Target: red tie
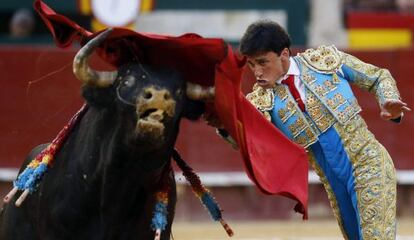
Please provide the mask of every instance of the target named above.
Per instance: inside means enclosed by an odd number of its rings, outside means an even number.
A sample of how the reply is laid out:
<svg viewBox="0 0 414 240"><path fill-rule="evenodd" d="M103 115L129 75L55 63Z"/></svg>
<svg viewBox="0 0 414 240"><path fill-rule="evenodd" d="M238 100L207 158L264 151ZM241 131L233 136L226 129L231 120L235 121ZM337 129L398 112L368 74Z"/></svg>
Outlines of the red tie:
<svg viewBox="0 0 414 240"><path fill-rule="evenodd" d="M303 112L305 110L305 106L295 85L294 84L294 75L289 75L286 79L281 82L286 85L287 85L292 95L295 99L298 105Z"/></svg>

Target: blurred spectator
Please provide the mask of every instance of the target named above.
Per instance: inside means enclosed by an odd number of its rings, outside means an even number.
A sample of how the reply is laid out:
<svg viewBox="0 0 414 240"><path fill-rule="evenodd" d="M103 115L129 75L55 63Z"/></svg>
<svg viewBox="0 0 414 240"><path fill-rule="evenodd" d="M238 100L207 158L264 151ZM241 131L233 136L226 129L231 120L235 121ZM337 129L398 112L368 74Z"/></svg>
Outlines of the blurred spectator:
<svg viewBox="0 0 414 240"><path fill-rule="evenodd" d="M347 7L348 8L360 10L396 10L396 1L399 1L397 0L344 0Z"/></svg>
<svg viewBox="0 0 414 240"><path fill-rule="evenodd" d="M14 38L23 38L27 37L31 35L34 29L35 23L34 15L33 15L32 11L31 11L27 9L18 9L13 15L11 19L9 27L10 29L10 36Z"/></svg>
<svg viewBox="0 0 414 240"><path fill-rule="evenodd" d="M397 6L400 11L414 11L414 0L396 0L396 2Z"/></svg>

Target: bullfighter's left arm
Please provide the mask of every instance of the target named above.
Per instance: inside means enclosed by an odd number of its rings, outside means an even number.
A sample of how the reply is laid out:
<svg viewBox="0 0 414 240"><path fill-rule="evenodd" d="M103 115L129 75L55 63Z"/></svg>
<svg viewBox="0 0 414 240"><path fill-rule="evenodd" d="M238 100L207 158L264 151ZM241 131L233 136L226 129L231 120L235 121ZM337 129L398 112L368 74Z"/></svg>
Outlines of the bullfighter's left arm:
<svg viewBox="0 0 414 240"><path fill-rule="evenodd" d="M381 108L381 116L385 119L397 119L401 117L403 112L411 110L407 106L407 104L401 101L400 95L396 85L396 82L387 69L381 68L364 62L353 56L343 52L338 51L341 56L342 61L342 65L340 69L346 79L352 83L363 89L367 90L375 95L378 102Z"/></svg>

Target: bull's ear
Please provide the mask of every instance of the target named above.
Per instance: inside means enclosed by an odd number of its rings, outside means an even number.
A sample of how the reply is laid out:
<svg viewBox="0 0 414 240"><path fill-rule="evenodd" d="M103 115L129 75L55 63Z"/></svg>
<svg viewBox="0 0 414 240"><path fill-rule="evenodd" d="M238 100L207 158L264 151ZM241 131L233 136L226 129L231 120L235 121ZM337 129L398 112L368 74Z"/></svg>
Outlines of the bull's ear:
<svg viewBox="0 0 414 240"><path fill-rule="evenodd" d="M187 103L184 108L184 114L183 112L184 117L190 120L196 120L204 113L205 109L205 103L201 101L192 100L188 100Z"/></svg>
<svg viewBox="0 0 414 240"><path fill-rule="evenodd" d="M112 86L104 88L99 88L91 86L84 85L82 88L82 95L83 97L87 102L90 106L99 107L97 108L109 107L113 105L115 101L116 97L114 89L114 87Z"/></svg>

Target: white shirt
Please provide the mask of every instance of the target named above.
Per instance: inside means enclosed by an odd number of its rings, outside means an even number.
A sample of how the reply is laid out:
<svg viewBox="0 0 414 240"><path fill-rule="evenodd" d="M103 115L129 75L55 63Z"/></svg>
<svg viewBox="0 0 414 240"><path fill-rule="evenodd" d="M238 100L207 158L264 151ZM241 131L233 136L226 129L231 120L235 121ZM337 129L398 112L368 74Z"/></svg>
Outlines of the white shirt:
<svg viewBox="0 0 414 240"><path fill-rule="evenodd" d="M305 96L305 88L300 78L300 71L298 66L295 60L291 57L290 58L290 65L286 75L276 81L277 84L282 84L282 81L286 79L287 79L288 75L294 75L294 84L299 93L300 97L304 104L306 99Z"/></svg>

